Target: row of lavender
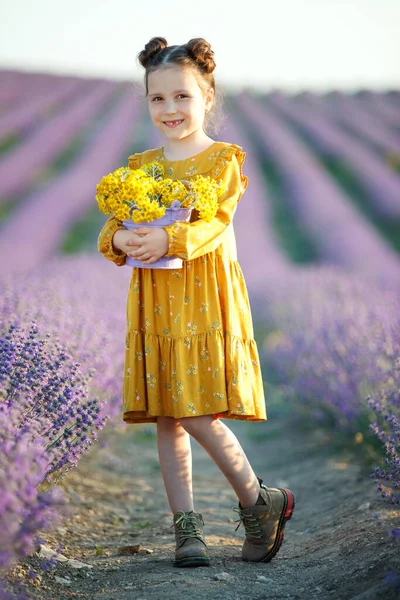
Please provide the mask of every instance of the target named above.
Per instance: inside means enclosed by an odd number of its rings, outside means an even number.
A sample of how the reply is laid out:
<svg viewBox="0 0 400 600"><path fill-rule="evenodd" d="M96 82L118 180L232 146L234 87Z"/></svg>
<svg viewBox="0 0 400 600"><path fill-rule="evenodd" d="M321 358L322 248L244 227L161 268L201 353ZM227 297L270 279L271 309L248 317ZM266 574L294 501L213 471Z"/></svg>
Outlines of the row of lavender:
<svg viewBox="0 0 400 600"><path fill-rule="evenodd" d="M400 157L400 116L396 126L388 126L347 97L340 97L340 101L325 103L320 100L315 100L310 107L298 106L281 94L272 94L268 97L272 110L288 123L294 125L311 146L317 155L323 157L339 157L345 161L357 178L366 195L370 197L376 215L391 218L398 218L400 214L400 176L391 168L386 159L396 156Z"/></svg>
<svg viewBox="0 0 400 600"><path fill-rule="evenodd" d="M296 216L317 242L320 259L318 267L300 268L280 263L276 271L265 263L265 281L254 290L258 320L269 333L265 339L263 353L267 371L273 369L287 389L291 389L302 414L331 418L339 428L350 431L369 428L384 445L386 452L383 468L377 468L378 490L393 504L400 506L400 259L390 247L377 237L371 226L352 207L343 193L320 167L308 149L290 129L281 116L246 93L234 102L241 111L235 111L251 130L253 142L258 142L259 151L271 161L281 173L286 195ZM239 256L246 257L249 252L248 245ZM252 235L253 244L263 243ZM400 208L400 188L397 203Z"/></svg>
<svg viewBox="0 0 400 600"><path fill-rule="evenodd" d="M332 177L323 169L317 158L299 138L280 113L263 104L249 94L243 94L237 98L234 104L242 118L246 118L246 127L251 128L253 141L257 138L261 151L280 171L284 186L283 193L298 221L317 244L321 261L336 264L346 268L353 268L360 272L373 272L384 279L400 278L400 263L398 255L383 239L379 237L373 227L362 214L354 208L349 199ZM387 180L380 170L376 176L379 183L395 183L398 187L392 193L392 216L400 213L400 180L388 168ZM376 159L374 164L383 170L384 163ZM370 168L370 163L365 163L365 172ZM311 119L317 121L317 117Z"/></svg>
<svg viewBox="0 0 400 600"><path fill-rule="evenodd" d="M132 133L139 114L138 101L129 85L101 81L38 76L37 85L32 86L32 76L5 72L3 94L5 103L0 120L0 145L7 135L17 135L17 142L2 158L0 165L0 204L16 195L23 200L14 203L8 219L3 223L0 250L1 257L11 248L6 264L0 262L0 270L26 271L39 264L56 250L61 236L66 233L80 215L92 205L92 190L95 183L104 172L119 164ZM377 215L398 219L400 210L400 177L387 163L386 157L399 155L400 131L398 99L396 94L363 94L359 97L335 94L324 97L306 93L293 100L276 93L266 95L267 103L249 95L242 95L237 103L262 135L266 153L273 152L283 171L287 194L296 210L296 218L319 244L321 261L333 261L360 269L383 269L387 274L397 270L397 255L373 227L367 218L354 209L349 199L318 161L318 156L341 156L350 166L372 199ZM105 122L83 133L84 142L79 156L62 173L52 174L40 184L44 168L82 134L82 128L111 101L115 103ZM315 172L307 180L302 175L303 163ZM299 137L299 130L311 142L312 150L307 149ZM5 102L19 91L20 97L13 105ZM17 245L13 243L22 227L25 234ZM25 94L32 87L35 93Z"/></svg>
<svg viewBox="0 0 400 600"><path fill-rule="evenodd" d="M350 434L359 442L370 443L375 435L383 445L385 453L384 460L371 475L377 483L377 490L392 504L400 508L400 290L389 287L381 288L373 277L355 277L354 272L346 272L336 267L320 267L294 271L289 278L275 277L268 280L257 305L258 318L266 330L262 351L266 373L273 371L286 396L292 399L292 411L300 418L322 425L327 424L346 434Z"/></svg>
<svg viewBox="0 0 400 600"><path fill-rule="evenodd" d="M15 108L11 115L3 115L20 132L27 123L27 114L33 119L39 110L44 111L50 104L55 112L47 121L37 126L4 156L0 163L0 203L9 201L13 194L22 194L22 201L13 202L12 212L2 224L0 246L0 276L10 273L27 272L52 256L57 250L61 240L79 217L93 207L93 192L96 183L102 175L116 167L127 153L138 116L138 103L129 85L106 82L68 81L58 95L33 97L29 102ZM62 170L45 177L41 185L37 178L62 150L80 135L80 153ZM98 114L110 104L105 118L98 118Z"/></svg>
<svg viewBox="0 0 400 600"><path fill-rule="evenodd" d="M29 95L26 101L4 111L0 123L0 142L12 132L18 135L18 141L0 162L0 204L15 194L23 196L23 202L17 203L2 229L0 258L9 247L13 250L6 263L0 263L0 270L27 271L55 252L60 237L92 203L92 186L106 170L117 166L133 130L125 126L138 116L137 100L128 86L70 78L38 78L36 93ZM314 153L307 152L292 129L293 124L302 127L313 140L314 150L323 154L339 154L349 161L376 201L378 209L386 215L397 216L399 212L400 178L384 161L384 152L395 153L400 144L395 125L390 132L387 120L397 109L396 96L373 95L374 102L364 103L345 97L346 103L336 96L323 98L310 95L300 98L301 102L290 101L279 94L269 94L268 99L281 113L262 106L252 98L241 97L240 104L249 114L256 107L253 121L264 128L264 138L272 134L270 123L278 123L275 134L291 136L290 150L296 157L292 164L296 172L295 180L287 186L302 188L303 182L299 172L302 160L314 162L313 184L319 194L331 197L328 206L309 205L310 189L306 189L305 202L299 204L298 219L305 222L307 227L323 249L321 260L331 259L332 250L337 261L339 246L343 255L341 261L360 268L367 262L388 263L388 269L392 268L392 251L365 219L352 209L348 197L337 188L334 181L317 162ZM91 129L86 132L87 146L73 163L58 176L31 191L30 186L37 178L46 164L76 138L89 118L97 114L117 91L123 99L115 105L109 117L109 123L97 132ZM344 114L356 122L373 121L373 132L361 142L340 130L336 117ZM19 84L22 97L28 88L24 76L32 86L32 77L8 73L5 77L5 95L17 93ZM379 141L381 154L376 156L368 146ZM26 232L18 245L13 244L21 228ZM387 112L382 114L382 102ZM47 221L53 223L49 229ZM337 105L340 110L332 111Z"/></svg>
<svg viewBox="0 0 400 600"><path fill-rule="evenodd" d="M129 277L129 270L113 268L98 257L82 255L73 259L56 258L27 276L13 278L1 284L0 317L0 485L2 492L0 507L0 571L35 548L39 532L54 525L66 509L62 497L55 486L69 470L75 467L83 454L90 450L107 421L119 419L125 326L124 313Z"/></svg>
<svg viewBox="0 0 400 600"><path fill-rule="evenodd" d="M91 208L96 181L106 172L111 171L128 151L138 111L138 104L128 85L70 80L55 86L53 80L43 77L24 103L16 103L12 114L5 113L0 123L5 133L16 132L11 149L1 163L3 200L29 189L34 177L37 185L16 205L2 227L0 272L2 280L1 301L1 362L0 389L3 400L1 407L1 488L5 490L0 507L0 567L4 568L36 547L38 532L53 525L64 510L63 501L54 486L92 446L108 419L118 417L123 355L124 308L128 271L117 272L95 259L87 257L73 261L61 258L44 262L55 253L63 235L84 212ZM57 153L65 150L78 134L82 137L80 155L59 173L46 176L42 185L37 184L37 173L48 165ZM96 117L108 104L107 119Z"/></svg>

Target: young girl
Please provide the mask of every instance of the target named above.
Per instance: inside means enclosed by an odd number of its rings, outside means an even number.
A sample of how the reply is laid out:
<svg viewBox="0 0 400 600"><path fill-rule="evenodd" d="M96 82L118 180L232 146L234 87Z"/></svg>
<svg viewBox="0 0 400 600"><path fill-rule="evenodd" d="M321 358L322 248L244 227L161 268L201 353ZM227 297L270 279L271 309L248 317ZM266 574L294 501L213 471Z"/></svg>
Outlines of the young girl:
<svg viewBox="0 0 400 600"><path fill-rule="evenodd" d="M154 160L163 162L168 177L186 181L199 174L225 180L226 188L219 200L219 211L210 223L192 213L191 222L174 224L163 227L126 230L114 216L108 219L99 235L98 250L109 260L122 267L128 255L150 265L162 256L177 256L183 259L183 268L176 269L133 268L127 304L127 324L123 403L123 420L128 423L156 422L161 472L173 517L176 541L175 567L188 567L209 565L201 514L194 512L190 435L199 442L218 466L238 497L239 505L237 511L247 533L241 554L244 561L268 562L275 556L282 542L285 523L290 519L294 508L294 495L287 489L266 487L253 471L236 436L220 419L266 421L262 378L246 286L237 258L235 237L232 221L238 203L247 186L247 178L241 173L245 155L239 145L215 141L207 135L205 127L215 104L214 58L210 45L203 38L191 39L187 44L168 46L164 37L151 38L138 58L145 69L145 83L151 120L165 138L164 147L149 150L129 157L129 168L134 169Z"/></svg>

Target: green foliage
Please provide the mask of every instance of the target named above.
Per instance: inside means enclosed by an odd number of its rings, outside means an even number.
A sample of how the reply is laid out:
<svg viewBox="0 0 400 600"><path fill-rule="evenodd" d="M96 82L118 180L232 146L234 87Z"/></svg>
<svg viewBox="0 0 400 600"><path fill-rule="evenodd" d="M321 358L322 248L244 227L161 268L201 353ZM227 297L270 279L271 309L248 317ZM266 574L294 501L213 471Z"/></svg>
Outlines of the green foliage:
<svg viewBox="0 0 400 600"><path fill-rule="evenodd" d="M357 208L365 215L381 236L385 238L393 247L398 252L400 252L400 219L385 218L377 214L374 210L371 202L369 202L367 192L363 189L354 173L352 171L350 166L343 160L338 157L333 157L325 158L319 157L320 161L331 175L341 187Z"/></svg>
<svg viewBox="0 0 400 600"><path fill-rule="evenodd" d="M130 524L134 527L139 527L144 528L151 527L152 523L153 522L147 521L140 521Z"/></svg>
<svg viewBox="0 0 400 600"><path fill-rule="evenodd" d="M6 136L1 140L0 141L0 156L4 155L11 151L16 146L20 139L20 138L19 134L15 133L13 133Z"/></svg>
<svg viewBox="0 0 400 600"><path fill-rule="evenodd" d="M0 204L0 223L4 221L5 222L8 218L12 212L14 204L11 200L4 202Z"/></svg>
<svg viewBox="0 0 400 600"><path fill-rule="evenodd" d="M62 171L68 167L74 160L80 152L82 147L85 142L86 132L81 132L79 135L72 139L72 141L66 146L63 149L53 160L48 166L47 171L56 175L60 171Z"/></svg>
<svg viewBox="0 0 400 600"><path fill-rule="evenodd" d="M69 229L69 230L60 244L60 251L64 254L71 254L88 251L93 252L97 252L97 237L105 221L104 215L98 210L97 206L93 206L88 212L84 213L82 217L75 222L73 227Z"/></svg>
<svg viewBox="0 0 400 600"><path fill-rule="evenodd" d="M293 263L302 264L313 262L318 259L318 249L311 237L302 226L288 200L283 183L283 178L277 167L267 155L264 150L260 133L254 126L248 117L237 109L236 104L228 99L229 109L234 118L238 120L249 134L260 165L268 196L268 201L270 206L271 220L277 240L290 259Z"/></svg>
<svg viewBox="0 0 400 600"><path fill-rule="evenodd" d="M309 235L302 226L296 217L295 212L291 206L283 187L282 178L275 166L265 155L260 154L260 161L270 201L272 223L281 247L292 261L299 264L313 262L318 259L318 251L316 246Z"/></svg>

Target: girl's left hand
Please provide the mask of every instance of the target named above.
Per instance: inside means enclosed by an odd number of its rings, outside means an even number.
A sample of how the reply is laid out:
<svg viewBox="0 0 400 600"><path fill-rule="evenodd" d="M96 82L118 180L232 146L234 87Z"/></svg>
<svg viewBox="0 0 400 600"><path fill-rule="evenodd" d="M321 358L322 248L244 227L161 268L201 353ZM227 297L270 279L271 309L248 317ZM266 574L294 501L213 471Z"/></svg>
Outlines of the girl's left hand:
<svg viewBox="0 0 400 600"><path fill-rule="evenodd" d="M140 246L138 246L138 241L125 243L128 245L137 246L132 251L127 253L130 256L141 261L145 264L151 264L163 256L168 253L169 246L168 233L162 228L156 228L142 227L134 231L141 236Z"/></svg>

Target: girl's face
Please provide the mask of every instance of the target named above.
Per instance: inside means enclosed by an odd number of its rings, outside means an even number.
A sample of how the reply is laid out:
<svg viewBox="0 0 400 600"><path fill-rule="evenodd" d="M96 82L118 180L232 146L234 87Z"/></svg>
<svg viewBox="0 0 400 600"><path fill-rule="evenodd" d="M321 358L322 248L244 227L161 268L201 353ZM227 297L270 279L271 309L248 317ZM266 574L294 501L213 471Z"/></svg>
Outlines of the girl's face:
<svg viewBox="0 0 400 600"><path fill-rule="evenodd" d="M198 132L203 132L203 125L205 114L212 106L214 92L212 88L204 94L198 83L194 69L180 67L173 65L167 65L159 68L148 75L148 96L150 115L155 126L170 140L179 140Z"/></svg>

